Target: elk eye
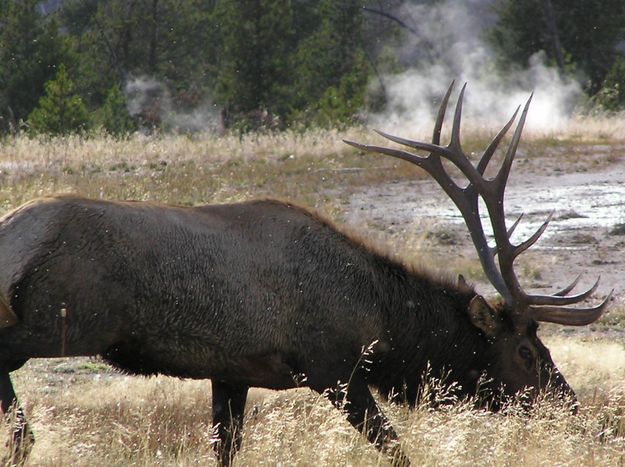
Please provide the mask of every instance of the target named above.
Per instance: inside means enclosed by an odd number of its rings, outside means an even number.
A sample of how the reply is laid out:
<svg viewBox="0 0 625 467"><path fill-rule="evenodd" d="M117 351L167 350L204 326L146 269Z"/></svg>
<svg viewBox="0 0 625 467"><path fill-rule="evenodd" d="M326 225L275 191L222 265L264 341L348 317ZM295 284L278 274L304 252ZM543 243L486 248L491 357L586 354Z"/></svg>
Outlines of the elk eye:
<svg viewBox="0 0 625 467"><path fill-rule="evenodd" d="M527 362L525 363L532 364L533 362L533 355L531 351L528 347L522 346L521 346L518 351L521 358L522 358Z"/></svg>

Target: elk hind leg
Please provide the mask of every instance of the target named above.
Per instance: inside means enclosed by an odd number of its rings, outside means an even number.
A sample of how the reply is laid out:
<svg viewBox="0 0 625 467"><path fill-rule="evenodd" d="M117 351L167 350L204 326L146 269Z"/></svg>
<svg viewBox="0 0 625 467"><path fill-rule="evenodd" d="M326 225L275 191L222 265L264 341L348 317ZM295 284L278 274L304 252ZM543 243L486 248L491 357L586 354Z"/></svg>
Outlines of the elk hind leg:
<svg viewBox="0 0 625 467"><path fill-rule="evenodd" d="M11 426L12 432L8 444L5 457L0 459L0 465L22 465L25 461L28 454L34 442L34 437L27 422L23 410L18 404L16 395L8 372L0 373L0 409Z"/></svg>
<svg viewBox="0 0 625 467"><path fill-rule="evenodd" d="M217 440L214 446L219 463L224 466L229 466L234 455L240 448L242 440L242 432L244 412L249 386L233 384L212 380L212 404L213 426Z"/></svg>

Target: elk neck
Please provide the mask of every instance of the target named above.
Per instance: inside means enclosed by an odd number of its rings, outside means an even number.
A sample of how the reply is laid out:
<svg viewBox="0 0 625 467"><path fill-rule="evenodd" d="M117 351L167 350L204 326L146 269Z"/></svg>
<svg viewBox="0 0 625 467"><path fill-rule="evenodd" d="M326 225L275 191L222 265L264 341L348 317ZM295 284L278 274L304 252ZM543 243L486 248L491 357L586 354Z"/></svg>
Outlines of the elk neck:
<svg viewBox="0 0 625 467"><path fill-rule="evenodd" d="M479 361L487 342L471 323L466 313L470 300L477 294L471 288L459 286L446 278L435 277L431 273L411 270L398 264L387 263L381 279L387 284L376 289L382 294L380 301L385 319L385 338L381 352L374 354L369 380L384 395L402 390L407 392L408 399L414 399L426 370L431 377L459 383L464 394L475 393L477 381L484 369L484 363Z"/></svg>

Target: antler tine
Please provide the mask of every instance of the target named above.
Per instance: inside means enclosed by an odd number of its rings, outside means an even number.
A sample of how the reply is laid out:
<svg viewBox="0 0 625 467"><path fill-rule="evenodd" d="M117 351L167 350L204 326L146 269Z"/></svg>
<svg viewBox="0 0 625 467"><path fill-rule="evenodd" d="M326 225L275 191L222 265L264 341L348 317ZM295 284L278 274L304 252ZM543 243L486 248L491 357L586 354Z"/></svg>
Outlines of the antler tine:
<svg viewBox="0 0 625 467"><path fill-rule="evenodd" d="M533 235L520 244L515 247L513 252L512 257L515 258L532 246L542 235L546 229L553 218L554 212L552 211L547 218L536 231Z"/></svg>
<svg viewBox="0 0 625 467"><path fill-rule="evenodd" d="M445 191L448 195L456 204L461 211L468 209L466 198L461 195L462 190L445 171L438 156L433 157L432 153L427 157L422 157L415 154L400 150L372 145L365 145L347 140L342 140L347 144L365 151L386 154L412 163L427 171ZM442 148L426 143L415 142L390 135L378 130L373 130L384 137L395 142L419 149L429 150L429 148L445 150L447 148ZM477 203L477 196L475 196L475 203Z"/></svg>
<svg viewBox="0 0 625 467"><path fill-rule="evenodd" d="M582 326L590 324L598 320L606 310L607 305L611 298L614 290L611 290L607 297L599 305L590 308L574 309L562 307L542 306L544 307L530 307L529 311L532 318L537 321L548 322L565 325L578 326Z"/></svg>
<svg viewBox="0 0 625 467"><path fill-rule="evenodd" d="M364 151L381 153L405 160L414 164L422 168L427 159L405 151L389 148L371 145L366 145L343 139L343 142L351 146ZM388 137L393 140L394 137ZM377 132L383 135L382 132Z"/></svg>
<svg viewBox="0 0 625 467"><path fill-rule="evenodd" d="M450 96L452 91L455 84L455 80L452 80L441 102L437 116L433 132L432 143L436 145L440 145L440 137L443 123Z"/></svg>
<svg viewBox="0 0 625 467"><path fill-rule="evenodd" d="M538 306L551 305L560 306L578 303L579 302L591 296L596 290L600 281L600 276L591 287L585 291L576 295L555 295L557 294L549 295L527 295L528 301L531 305Z"/></svg>
<svg viewBox="0 0 625 467"><path fill-rule="evenodd" d="M453 122L451 138L450 142L449 147L456 151L463 152L461 151L460 134L460 129L462 109L464 94L467 84L466 82L462 88L459 94L456 105Z"/></svg>
<svg viewBox="0 0 625 467"><path fill-rule="evenodd" d="M516 228L522 219L524 215L524 213L521 213L517 219L513 224L507 231L507 234L508 238L511 238Z"/></svg>
<svg viewBox="0 0 625 467"><path fill-rule="evenodd" d="M443 167L439 159L441 156L448 160L458 167L471 183L477 187L481 191L485 190L485 181L480 175L467 157L460 148L454 148L451 143L447 147L434 144L410 140L392 135L379 130L373 130L378 134L394 142L411 148L431 152L428 157L419 159L426 160L431 160L431 166L437 170L444 171ZM436 158L437 162L433 162ZM451 181L451 178L447 176Z"/></svg>
<svg viewBox="0 0 625 467"><path fill-rule="evenodd" d="M519 110L520 105L506 124L491 142L485 151L477 167L477 170L480 175L484 174L485 170L501 140L507 133L512 124L515 120Z"/></svg>
<svg viewBox="0 0 625 467"><path fill-rule="evenodd" d="M445 157L449 158L453 157L450 150L444 147L429 143L414 141L392 135L379 130L373 130L377 133L385 138L390 140L396 143L416 149L424 150L436 155L437 156L443 155ZM420 159L426 159L421 157L420 157Z"/></svg>
<svg viewBox="0 0 625 467"><path fill-rule="evenodd" d="M577 274L579 275L567 286L558 291L553 294L555 296L566 296L569 292L573 290L579 281L580 277L581 279L581 274Z"/></svg>
<svg viewBox="0 0 625 467"><path fill-rule="evenodd" d="M526 118L533 95L532 93L525 104L524 108L507 151L504 161L495 179L497 182L497 191L502 192L505 188L510 170L514 159L516 155L516 152L524 126Z"/></svg>

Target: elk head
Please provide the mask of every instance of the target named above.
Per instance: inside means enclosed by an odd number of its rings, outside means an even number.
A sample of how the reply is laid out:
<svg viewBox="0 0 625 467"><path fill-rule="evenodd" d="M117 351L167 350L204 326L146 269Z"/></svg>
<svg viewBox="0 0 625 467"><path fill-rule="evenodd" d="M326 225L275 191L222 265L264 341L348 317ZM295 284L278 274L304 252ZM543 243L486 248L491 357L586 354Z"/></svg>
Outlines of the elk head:
<svg viewBox="0 0 625 467"><path fill-rule="evenodd" d="M450 141L446 146L440 145L440 135L448 102L454 83L452 82L442 101L435 125L431 143L412 141L377 131L382 136L403 146L428 152L426 157L399 149L345 142L362 150L390 155L415 164L430 174L453 201L463 216L486 276L501 296L501 301L491 305L478 294L471 302L467 311L470 320L484 340L483 365L493 387L500 388L508 397L522 391L533 397L541 390L548 389L574 398L574 392L555 367L548 350L537 336L538 322L547 322L576 326L587 325L597 320L605 310L611 294L596 307L571 307L587 298L595 291L599 281L582 293L570 295L578 282L579 276L568 286L550 295L529 294L522 289L514 269L515 259L536 242L547 227L551 214L534 234L519 244L513 244L510 239L522 216L508 228L506 224L504 209L504 191L519 142L531 99L525 105L501 166L493 178L485 178L484 173L499 144L515 121L519 108L487 147L477 165L473 165L462 149L460 141L460 128L463 97L466 85L462 89L457 100ZM480 217L478 201L481 197L487 209L495 241L495 246L489 245ZM442 162L442 158L454 164L469 182L462 188L449 175Z"/></svg>

